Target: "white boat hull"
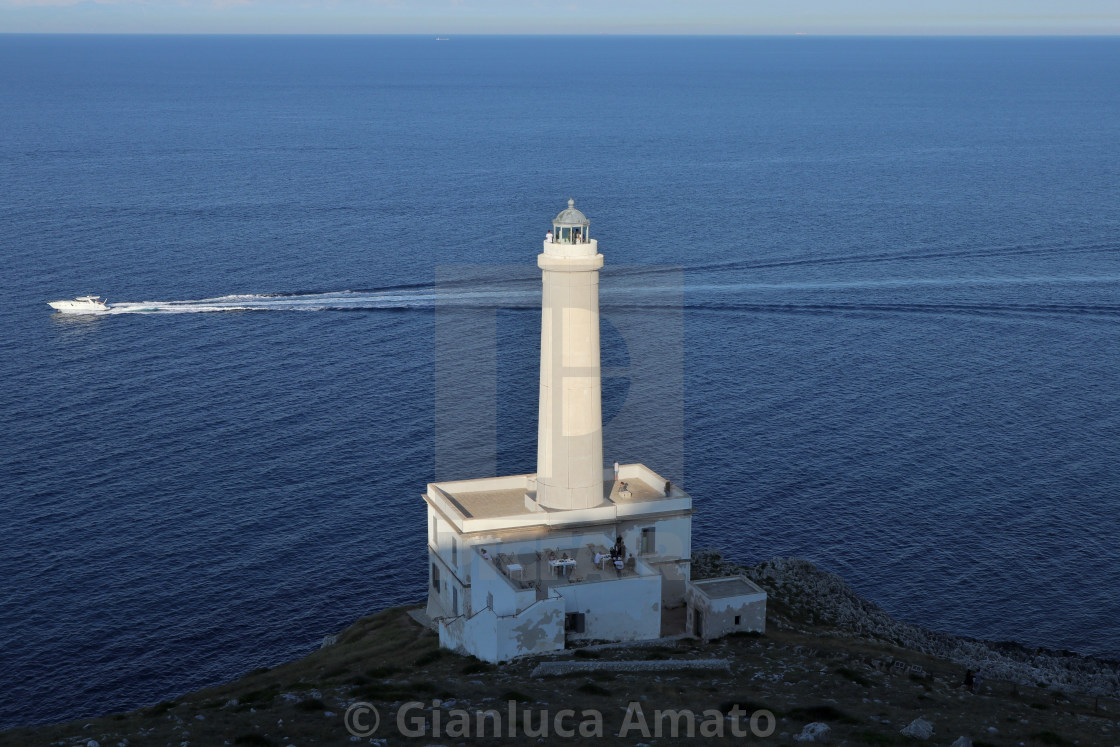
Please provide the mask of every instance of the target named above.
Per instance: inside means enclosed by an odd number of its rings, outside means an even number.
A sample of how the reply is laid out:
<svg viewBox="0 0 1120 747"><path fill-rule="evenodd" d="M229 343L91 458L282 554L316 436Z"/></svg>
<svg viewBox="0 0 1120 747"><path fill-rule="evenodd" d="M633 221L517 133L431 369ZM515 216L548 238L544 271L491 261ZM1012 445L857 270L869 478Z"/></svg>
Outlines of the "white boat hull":
<svg viewBox="0 0 1120 747"><path fill-rule="evenodd" d="M49 306L62 313L79 314L87 314L104 313L108 311L110 307L105 302L96 300L84 299L75 299L73 300L61 300L48 302Z"/></svg>

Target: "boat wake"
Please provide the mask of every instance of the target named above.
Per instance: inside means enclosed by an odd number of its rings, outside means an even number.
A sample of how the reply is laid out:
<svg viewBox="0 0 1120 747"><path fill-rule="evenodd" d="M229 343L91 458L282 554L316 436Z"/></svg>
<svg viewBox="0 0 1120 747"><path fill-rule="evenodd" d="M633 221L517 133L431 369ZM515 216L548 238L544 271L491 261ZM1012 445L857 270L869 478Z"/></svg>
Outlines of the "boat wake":
<svg viewBox="0 0 1120 747"><path fill-rule="evenodd" d="M517 307L522 300L526 304L539 303L539 291L535 301L530 291L521 293L504 290L457 291L453 293L444 293L429 287L367 292L355 291L294 294L248 294L193 300L122 302L112 303L108 314L170 314L259 311L361 311L385 309L431 309L437 305L488 306Z"/></svg>
<svg viewBox="0 0 1120 747"><path fill-rule="evenodd" d="M782 283L680 283L678 270L674 281L660 282L652 276L628 277L624 269L609 288L604 287L601 302L602 309L687 309L752 313L901 313L1098 315L1116 317L1120 305L1080 302L1078 287L1120 285L1120 276L946 278ZM414 285L366 290L231 295L193 300L115 302L97 315L142 314L172 314L265 311L330 311L427 310L449 308L537 310L541 307L539 279L518 280L504 283L455 283L431 286ZM1007 303L1005 293L990 291L1028 285L1065 286L1075 292L1066 303L1057 298L1047 303ZM971 298L921 301L908 296L919 289L976 289Z"/></svg>

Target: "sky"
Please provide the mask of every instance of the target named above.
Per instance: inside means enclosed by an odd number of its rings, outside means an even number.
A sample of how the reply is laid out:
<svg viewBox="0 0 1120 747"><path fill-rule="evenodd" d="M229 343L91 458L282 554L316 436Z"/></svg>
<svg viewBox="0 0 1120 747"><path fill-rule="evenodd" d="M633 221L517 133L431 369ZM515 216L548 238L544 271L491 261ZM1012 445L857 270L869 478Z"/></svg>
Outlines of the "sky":
<svg viewBox="0 0 1120 747"><path fill-rule="evenodd" d="M85 33L436 34L693 34L770 35L811 34L850 35L1120 35L1120 0L0 0L0 33Z"/></svg>

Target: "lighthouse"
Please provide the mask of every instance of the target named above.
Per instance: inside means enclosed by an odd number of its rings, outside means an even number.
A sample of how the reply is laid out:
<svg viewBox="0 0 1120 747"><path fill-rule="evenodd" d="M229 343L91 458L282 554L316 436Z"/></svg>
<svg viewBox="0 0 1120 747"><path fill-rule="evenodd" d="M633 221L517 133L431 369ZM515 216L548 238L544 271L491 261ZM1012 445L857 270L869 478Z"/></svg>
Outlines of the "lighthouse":
<svg viewBox="0 0 1120 747"><path fill-rule="evenodd" d="M766 594L744 577L696 582L690 580L692 497L679 486L679 476L665 477L641 463L604 466L600 355L599 272L605 261L590 233L590 221L571 201L553 220L536 261L542 274L537 472L429 483L423 497L427 513L428 597L425 613L443 646L492 662L555 651L587 641L636 641L683 633L706 637L737 631L764 629Z"/></svg>
<svg viewBox="0 0 1120 747"><path fill-rule="evenodd" d="M599 317L599 270L605 261L596 241L590 237L588 220L569 198L568 207L557 215L536 262L542 272L541 344L536 499L542 507L558 510L592 508L604 502Z"/></svg>

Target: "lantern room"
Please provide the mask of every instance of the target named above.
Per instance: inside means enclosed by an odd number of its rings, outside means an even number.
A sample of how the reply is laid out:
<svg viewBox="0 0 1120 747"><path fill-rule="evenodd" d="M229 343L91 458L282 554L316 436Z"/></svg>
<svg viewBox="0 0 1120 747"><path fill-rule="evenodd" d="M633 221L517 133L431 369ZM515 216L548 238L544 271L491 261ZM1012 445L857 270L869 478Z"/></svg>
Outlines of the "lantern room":
<svg viewBox="0 0 1120 747"><path fill-rule="evenodd" d="M568 208L560 212L553 221L553 242L567 244L578 244L590 242L589 229L589 220L582 212L574 208L574 199L569 199Z"/></svg>

